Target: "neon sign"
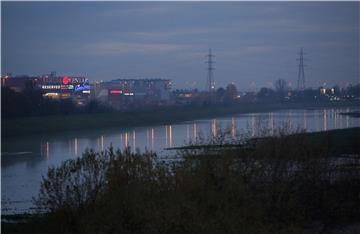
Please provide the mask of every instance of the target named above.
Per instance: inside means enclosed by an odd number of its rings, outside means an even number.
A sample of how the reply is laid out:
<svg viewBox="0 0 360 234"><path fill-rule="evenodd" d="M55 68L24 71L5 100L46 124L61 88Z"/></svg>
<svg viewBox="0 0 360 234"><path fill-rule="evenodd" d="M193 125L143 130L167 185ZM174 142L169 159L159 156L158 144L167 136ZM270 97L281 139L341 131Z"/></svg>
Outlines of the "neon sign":
<svg viewBox="0 0 360 234"><path fill-rule="evenodd" d="M66 90L70 90L74 89L74 86L72 85L42 85L41 88L44 89L59 89Z"/></svg>
<svg viewBox="0 0 360 234"><path fill-rule="evenodd" d="M72 85L61 85L61 89L70 89L68 90L74 89L74 86Z"/></svg>
<svg viewBox="0 0 360 234"><path fill-rule="evenodd" d="M62 82L64 85L68 85L71 81L71 78L67 77L69 76L64 76Z"/></svg>
<svg viewBox="0 0 360 234"><path fill-rule="evenodd" d="M62 87L59 85L42 85L41 88L44 89L59 89Z"/></svg>
<svg viewBox="0 0 360 234"><path fill-rule="evenodd" d="M110 94L122 94L122 90L110 90Z"/></svg>
<svg viewBox="0 0 360 234"><path fill-rule="evenodd" d="M86 84L79 84L81 85L76 85L75 88L75 92L77 92L86 90L90 90L90 85Z"/></svg>

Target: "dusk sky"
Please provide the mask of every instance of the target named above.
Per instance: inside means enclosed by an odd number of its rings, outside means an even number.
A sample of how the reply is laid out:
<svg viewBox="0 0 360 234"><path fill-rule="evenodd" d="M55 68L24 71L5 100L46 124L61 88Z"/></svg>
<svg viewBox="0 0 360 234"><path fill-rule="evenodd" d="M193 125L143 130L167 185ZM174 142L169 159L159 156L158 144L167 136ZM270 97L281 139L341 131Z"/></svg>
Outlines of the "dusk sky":
<svg viewBox="0 0 360 234"><path fill-rule="evenodd" d="M15 75L25 74L34 75L46 74L55 71L61 75L85 75L91 80L108 80L120 78L152 78L156 77L172 79L174 88L195 88L204 89L206 84L206 71L205 56L211 47L216 61L214 76L217 87L224 86L231 82L235 83L240 91L263 87L270 87L276 79L283 78L295 87L298 73L298 54L300 47L304 47L305 54L305 75L307 87L321 85L326 82L328 86L336 84L359 83L359 20L360 2L173 2L1 2L1 67L2 75L10 71Z"/></svg>

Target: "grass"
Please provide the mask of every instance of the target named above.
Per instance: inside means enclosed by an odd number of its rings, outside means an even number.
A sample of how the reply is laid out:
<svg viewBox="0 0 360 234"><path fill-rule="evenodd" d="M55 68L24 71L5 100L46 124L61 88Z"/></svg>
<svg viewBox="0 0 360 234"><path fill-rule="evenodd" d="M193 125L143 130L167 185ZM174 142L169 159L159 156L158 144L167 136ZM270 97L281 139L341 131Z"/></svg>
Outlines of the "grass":
<svg viewBox="0 0 360 234"><path fill-rule="evenodd" d="M344 154L354 152L360 152L360 127L353 127L355 128L339 129L326 131L307 133L299 133L288 136L295 138L301 136L306 137L310 141L319 145L328 145L330 151L337 154L341 153ZM169 148L165 150L197 150L206 148L207 149L220 149L227 148L231 149L236 148L240 148L246 146L246 142L239 145L239 144L230 143L224 144L194 144L185 146ZM250 140L260 140L254 138Z"/></svg>
<svg viewBox="0 0 360 234"><path fill-rule="evenodd" d="M358 102L349 102L345 103L326 103L304 104L242 104L227 106L186 107L170 107L154 110L131 112L123 112L69 115L59 116L44 116L9 119L2 119L1 127L2 129L2 137L12 137L24 135L45 134L54 134L69 131L74 131L94 129L100 129L119 128L151 125L156 124L168 124L196 119L230 115L230 114L243 113L266 112L275 110L286 109L320 108L331 107L358 106Z"/></svg>
<svg viewBox="0 0 360 234"><path fill-rule="evenodd" d="M354 112L349 112L339 113L342 115L347 115L351 117L360 118L360 111L352 111Z"/></svg>
<svg viewBox="0 0 360 234"><path fill-rule="evenodd" d="M327 131L310 133L306 134L309 139L313 142L320 145L328 145L331 150L338 153L350 153L354 151L356 152L360 152L360 127L355 127L357 128L341 129Z"/></svg>

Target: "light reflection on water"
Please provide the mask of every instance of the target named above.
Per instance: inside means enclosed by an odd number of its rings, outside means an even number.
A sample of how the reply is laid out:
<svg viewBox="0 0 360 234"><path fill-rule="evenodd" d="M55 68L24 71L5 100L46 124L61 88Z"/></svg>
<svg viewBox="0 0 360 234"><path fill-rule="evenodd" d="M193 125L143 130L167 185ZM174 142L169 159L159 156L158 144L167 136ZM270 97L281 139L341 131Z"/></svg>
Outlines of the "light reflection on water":
<svg viewBox="0 0 360 234"><path fill-rule="evenodd" d="M53 136L23 137L12 139L2 139L2 213L21 212L31 207L31 198L37 194L42 175L46 173L48 166L53 165L58 165L64 160L80 156L88 147L98 151L103 150L112 145L115 149L129 146L134 149L138 147L141 151L148 150L157 151L160 155L164 154L164 148L180 146L188 142L192 142L199 137L211 136L216 137L219 132L219 128L225 128L229 130L232 138L236 138L239 131L244 130L251 136L259 135L264 126L272 133L277 128L285 124L292 128L306 129L306 131L319 131L360 126L360 119L338 114L342 112L353 111L354 108L337 108L333 109L309 110L287 110L265 113L255 113L235 115L230 117L216 118L185 122L176 124L133 128L120 128L109 131L103 131L79 132L70 134Z"/></svg>

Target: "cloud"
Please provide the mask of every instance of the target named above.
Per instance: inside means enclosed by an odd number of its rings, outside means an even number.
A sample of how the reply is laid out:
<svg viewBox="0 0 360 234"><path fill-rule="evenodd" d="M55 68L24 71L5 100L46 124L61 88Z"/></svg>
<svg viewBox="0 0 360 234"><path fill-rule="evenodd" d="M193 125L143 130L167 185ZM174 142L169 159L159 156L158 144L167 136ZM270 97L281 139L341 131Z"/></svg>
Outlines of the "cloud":
<svg viewBox="0 0 360 234"><path fill-rule="evenodd" d="M267 54L273 54L271 53L287 50L289 49L289 46L283 45L270 45L266 46L260 45L251 45L247 46L241 46L237 48L230 50L223 50L215 53L219 56L224 57L237 57L241 56L244 57L244 56L248 58L252 56L259 56Z"/></svg>
<svg viewBox="0 0 360 234"><path fill-rule="evenodd" d="M213 33L224 32L226 29L223 27L217 27L219 28L213 27L201 27L193 28L195 27L190 27L188 28L179 28L175 30L153 31L148 31L128 32L126 33L133 36L144 37L158 38L165 37L188 36L203 34Z"/></svg>
<svg viewBox="0 0 360 234"><path fill-rule="evenodd" d="M358 23L354 25L346 25L338 23L324 22L313 22L300 19L281 19L272 18L268 19L252 19L237 21L231 23L224 27L224 31L250 32L254 32L265 31L275 33L281 33L279 32L288 33L298 32L307 33L334 33L359 32L360 28Z"/></svg>
<svg viewBox="0 0 360 234"><path fill-rule="evenodd" d="M172 13L170 12L181 10L181 9L182 8L177 5L169 6L171 5L157 5L153 3L144 5L140 5L136 4L131 6L116 7L100 12L98 12L99 16L106 17L117 17L125 14L128 15L137 15L141 16L147 14L145 15L157 14Z"/></svg>
<svg viewBox="0 0 360 234"><path fill-rule="evenodd" d="M255 19L253 20L245 20L225 23L212 25L211 27L207 26L190 27L167 30L151 31L134 31L117 33L116 34L126 35L130 37L135 37L138 39L152 39L157 40L175 38L182 36L192 37L210 35L208 34L213 34L217 36L214 40L218 40L221 34L240 34L264 32L279 33L315 33L319 34L324 33L348 33L355 32L359 33L359 26L353 25L348 25L324 23L307 23L292 19L271 19L263 20Z"/></svg>
<svg viewBox="0 0 360 234"><path fill-rule="evenodd" d="M96 43L91 43L84 45L81 49L83 53L95 55L115 55L131 53L154 54L159 54L178 51L187 49L191 46L178 44L156 43L136 43L114 42L94 42Z"/></svg>

